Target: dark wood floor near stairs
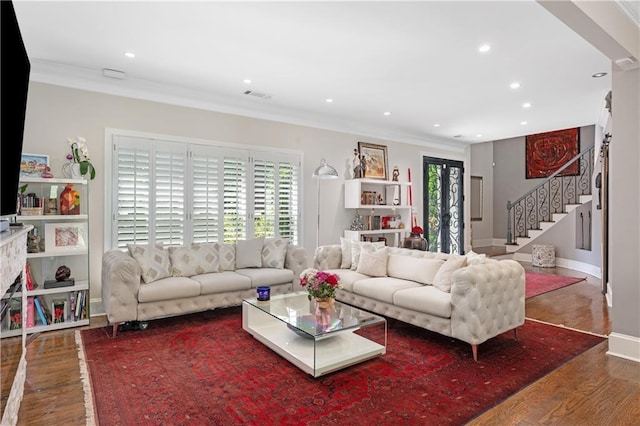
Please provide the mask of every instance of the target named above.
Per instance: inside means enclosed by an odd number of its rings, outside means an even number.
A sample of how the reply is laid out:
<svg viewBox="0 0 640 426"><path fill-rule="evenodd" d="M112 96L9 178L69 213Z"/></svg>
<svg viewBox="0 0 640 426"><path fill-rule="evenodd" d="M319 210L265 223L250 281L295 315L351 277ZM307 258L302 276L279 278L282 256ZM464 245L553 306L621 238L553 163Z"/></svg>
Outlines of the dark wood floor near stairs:
<svg viewBox="0 0 640 426"><path fill-rule="evenodd" d="M468 424L475 425L539 425L638 425L640 416L640 364L607 355L607 342L603 342L489 410ZM24 397L20 407L18 425L85 425L84 397L74 336L75 329L44 333L38 336L29 344L27 351L28 366ZM600 290L600 280L590 276L586 281L526 300L526 317L604 335L608 334L611 328L606 301ZM526 270L574 276L586 276L586 274L561 268L535 268L524 262ZM91 320L91 327L101 327L107 324L103 316ZM482 356L481 344L478 355Z"/></svg>

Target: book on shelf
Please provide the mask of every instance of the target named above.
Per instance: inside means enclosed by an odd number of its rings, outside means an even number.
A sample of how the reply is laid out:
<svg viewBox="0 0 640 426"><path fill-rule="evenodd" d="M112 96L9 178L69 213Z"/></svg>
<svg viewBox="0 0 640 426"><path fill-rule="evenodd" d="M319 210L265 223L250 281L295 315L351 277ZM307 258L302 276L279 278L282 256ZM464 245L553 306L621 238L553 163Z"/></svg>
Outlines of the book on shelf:
<svg viewBox="0 0 640 426"><path fill-rule="evenodd" d="M34 298L32 297L28 297L27 300L27 314L26 327L31 328L35 326L35 315Z"/></svg>
<svg viewBox="0 0 640 426"><path fill-rule="evenodd" d="M51 309L53 316L53 323L61 323L66 322L68 315L68 301L61 299L55 299L51 304Z"/></svg>
<svg viewBox="0 0 640 426"><path fill-rule="evenodd" d="M48 325L49 323L44 313L44 311L40 303L40 301L37 297L33 299L34 301L35 310L37 313L40 319L41 324L44 325Z"/></svg>
<svg viewBox="0 0 640 426"><path fill-rule="evenodd" d="M42 324L48 325L52 323L52 316L47 304L43 296L41 295L34 296L38 301L40 305L44 315L46 319L46 322Z"/></svg>
<svg viewBox="0 0 640 426"><path fill-rule="evenodd" d="M31 268L29 262L27 262L25 266L26 276L26 281L27 289L29 290L33 290L38 286L33 278L31 271Z"/></svg>

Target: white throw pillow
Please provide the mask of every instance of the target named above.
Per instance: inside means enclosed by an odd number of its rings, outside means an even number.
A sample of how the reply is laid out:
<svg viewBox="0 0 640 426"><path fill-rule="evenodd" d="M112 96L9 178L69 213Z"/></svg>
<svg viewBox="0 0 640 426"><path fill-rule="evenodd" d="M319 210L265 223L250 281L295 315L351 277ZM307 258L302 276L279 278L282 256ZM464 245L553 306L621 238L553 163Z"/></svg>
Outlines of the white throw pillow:
<svg viewBox="0 0 640 426"><path fill-rule="evenodd" d="M191 246L183 247L171 247L168 249L172 270L172 275L176 277L185 276L189 277L195 275L207 273L213 273L220 272L220 264L217 244L192 244Z"/></svg>
<svg viewBox="0 0 640 426"><path fill-rule="evenodd" d="M236 257L235 244L225 243L227 244L219 244L219 252L221 267L223 271L234 271L236 268Z"/></svg>
<svg viewBox="0 0 640 426"><path fill-rule="evenodd" d="M161 244L151 245L137 245L129 244L128 248L130 255L137 261L141 268L142 272L142 278L145 283L150 283L157 280L171 276L171 265L169 256Z"/></svg>
<svg viewBox="0 0 640 426"><path fill-rule="evenodd" d="M433 284L435 276L445 261L440 259L423 259L402 255L389 255L387 267L387 274L391 277L409 280L428 285Z"/></svg>
<svg viewBox="0 0 640 426"><path fill-rule="evenodd" d="M251 238L253 239L236 241L236 269L257 267L258 268L262 266L262 251L264 244L264 237Z"/></svg>
<svg viewBox="0 0 640 426"><path fill-rule="evenodd" d="M468 265L470 266L475 265L487 263L486 262L487 259L486 254L479 254L472 251L470 251L470 252L466 254L467 264Z"/></svg>
<svg viewBox="0 0 640 426"><path fill-rule="evenodd" d="M433 285L437 288L445 292L449 293L451 290L452 282L451 278L453 273L457 270L465 266L467 260L465 256L457 256L451 255L440 268L436 274L434 278Z"/></svg>
<svg viewBox="0 0 640 426"><path fill-rule="evenodd" d="M366 249L361 252L358 266L356 272L364 274L373 277L382 277L387 276L387 265L388 255L387 248L383 246L378 248L375 250L370 250Z"/></svg>
<svg viewBox="0 0 640 426"><path fill-rule="evenodd" d="M342 259L340 269L350 269L352 260L352 240L342 237L340 239L341 251Z"/></svg>
<svg viewBox="0 0 640 426"><path fill-rule="evenodd" d="M284 238L265 238L261 256L262 267L267 268L283 269L284 267L286 255L289 243L289 240Z"/></svg>
<svg viewBox="0 0 640 426"><path fill-rule="evenodd" d="M351 270L355 270L356 272L361 252L363 248L383 247L385 246L384 242L374 242L376 243L368 242L364 242L352 241L352 255Z"/></svg>

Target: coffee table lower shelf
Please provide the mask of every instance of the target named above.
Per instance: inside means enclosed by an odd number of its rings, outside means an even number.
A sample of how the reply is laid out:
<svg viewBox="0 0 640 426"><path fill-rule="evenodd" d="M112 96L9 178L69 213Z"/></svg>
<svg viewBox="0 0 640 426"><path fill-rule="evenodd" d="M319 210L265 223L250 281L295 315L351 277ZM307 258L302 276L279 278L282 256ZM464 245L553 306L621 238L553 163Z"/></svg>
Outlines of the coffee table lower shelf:
<svg viewBox="0 0 640 426"><path fill-rule="evenodd" d="M316 377L356 364L386 353L386 347L373 341L354 333L355 329L345 330L317 339L309 339L299 336L287 327L286 323L253 309L249 306L243 304L243 328L259 341L306 373ZM250 321L248 317L255 315L261 317L259 321Z"/></svg>

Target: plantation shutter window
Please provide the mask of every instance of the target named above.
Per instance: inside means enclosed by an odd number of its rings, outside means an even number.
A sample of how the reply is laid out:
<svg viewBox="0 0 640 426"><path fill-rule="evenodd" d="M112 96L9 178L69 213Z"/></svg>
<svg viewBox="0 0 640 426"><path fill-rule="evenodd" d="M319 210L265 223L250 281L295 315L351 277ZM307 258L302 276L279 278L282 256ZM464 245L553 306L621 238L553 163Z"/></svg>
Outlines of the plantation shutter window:
<svg viewBox="0 0 640 426"><path fill-rule="evenodd" d="M129 244L150 244L161 243L167 247L195 243L233 242L257 236L289 238L292 244L298 244L299 212L298 206L300 155L275 152L252 151L247 149L117 135L113 135L112 180L110 247L123 249Z"/></svg>

